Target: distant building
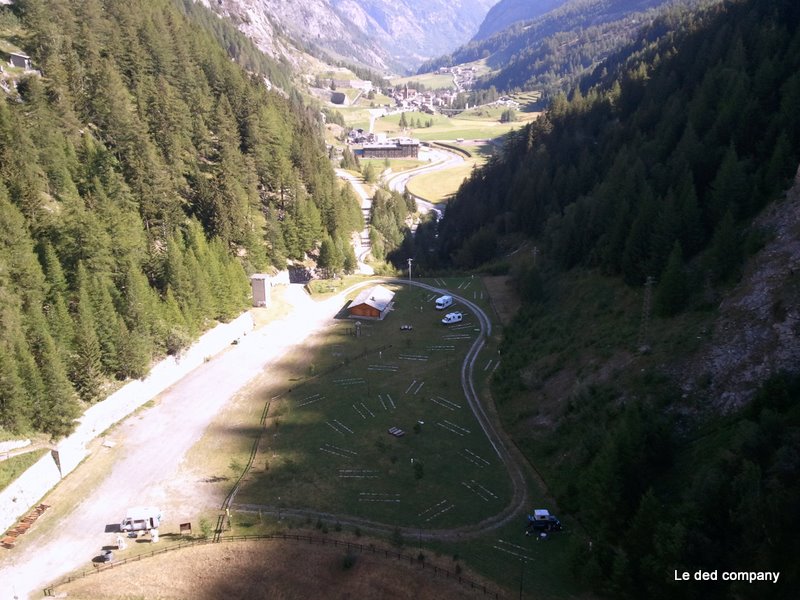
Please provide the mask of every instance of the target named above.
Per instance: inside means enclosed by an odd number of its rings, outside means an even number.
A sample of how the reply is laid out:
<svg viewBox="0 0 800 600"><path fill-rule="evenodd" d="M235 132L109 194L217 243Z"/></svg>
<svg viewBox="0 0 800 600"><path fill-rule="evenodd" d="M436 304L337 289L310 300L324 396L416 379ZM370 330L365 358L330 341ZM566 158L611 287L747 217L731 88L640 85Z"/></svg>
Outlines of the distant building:
<svg viewBox="0 0 800 600"><path fill-rule="evenodd" d="M251 283L254 307L264 307L269 305L271 301L271 278L268 274L256 273L251 276Z"/></svg>
<svg viewBox="0 0 800 600"><path fill-rule="evenodd" d="M350 317L366 319L371 319L382 320L391 309L394 292L382 286L378 285L360 292L347 309Z"/></svg>
<svg viewBox="0 0 800 600"><path fill-rule="evenodd" d="M418 158L419 146L419 140L408 138L401 138L384 141L380 143L364 144L362 149L359 155L364 158Z"/></svg>
<svg viewBox="0 0 800 600"><path fill-rule="evenodd" d="M32 64L30 59L26 54L10 52L9 55L9 62L12 66L28 70L32 69Z"/></svg>

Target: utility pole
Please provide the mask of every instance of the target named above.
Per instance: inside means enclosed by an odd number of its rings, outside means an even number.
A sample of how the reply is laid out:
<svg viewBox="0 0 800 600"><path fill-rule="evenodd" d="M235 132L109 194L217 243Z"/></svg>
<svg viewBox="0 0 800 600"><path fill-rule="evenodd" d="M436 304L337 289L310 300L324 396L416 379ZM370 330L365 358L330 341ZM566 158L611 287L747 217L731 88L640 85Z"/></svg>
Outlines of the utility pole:
<svg viewBox="0 0 800 600"><path fill-rule="evenodd" d="M410 281L412 278L411 271L413 258L409 258L407 259L408 265L408 277Z"/></svg>
<svg viewBox="0 0 800 600"><path fill-rule="evenodd" d="M644 353L649 352L650 348L648 341L648 335L649 323L652 305L652 301L653 287L656 279L652 276L648 276L645 283L642 313L639 333L638 348L639 352Z"/></svg>

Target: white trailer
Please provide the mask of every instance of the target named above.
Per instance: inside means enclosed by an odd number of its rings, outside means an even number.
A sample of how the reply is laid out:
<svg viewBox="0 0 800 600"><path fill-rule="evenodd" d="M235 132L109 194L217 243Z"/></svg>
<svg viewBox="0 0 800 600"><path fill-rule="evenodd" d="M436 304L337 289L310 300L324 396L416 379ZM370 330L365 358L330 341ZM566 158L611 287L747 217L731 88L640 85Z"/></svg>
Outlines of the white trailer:
<svg viewBox="0 0 800 600"><path fill-rule="evenodd" d="M125 532L140 531L146 531L158 528L163 517L160 509L156 507L134 507L128 509L125 517L120 524L120 530Z"/></svg>
<svg viewBox="0 0 800 600"><path fill-rule="evenodd" d="M448 295L444 295L436 299L435 305L437 310L441 310L447 308L453 304L453 300L452 296Z"/></svg>

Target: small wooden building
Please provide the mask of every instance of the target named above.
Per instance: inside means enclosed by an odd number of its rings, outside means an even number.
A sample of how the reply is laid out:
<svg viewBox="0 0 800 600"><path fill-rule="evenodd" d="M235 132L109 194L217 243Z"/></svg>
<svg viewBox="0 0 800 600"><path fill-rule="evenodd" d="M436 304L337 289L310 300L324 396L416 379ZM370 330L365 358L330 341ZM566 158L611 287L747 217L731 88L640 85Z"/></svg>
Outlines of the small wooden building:
<svg viewBox="0 0 800 600"><path fill-rule="evenodd" d="M268 306L271 300L271 278L268 274L256 273L251 276L251 282L253 301L253 307L263 307Z"/></svg>
<svg viewBox="0 0 800 600"><path fill-rule="evenodd" d="M391 309L394 292L382 286L378 285L360 292L347 309L349 316L354 318L382 320Z"/></svg>
<svg viewBox="0 0 800 600"><path fill-rule="evenodd" d="M12 66L22 68L28 70L32 69L32 64L30 58L26 55L21 53L9 52L9 62Z"/></svg>

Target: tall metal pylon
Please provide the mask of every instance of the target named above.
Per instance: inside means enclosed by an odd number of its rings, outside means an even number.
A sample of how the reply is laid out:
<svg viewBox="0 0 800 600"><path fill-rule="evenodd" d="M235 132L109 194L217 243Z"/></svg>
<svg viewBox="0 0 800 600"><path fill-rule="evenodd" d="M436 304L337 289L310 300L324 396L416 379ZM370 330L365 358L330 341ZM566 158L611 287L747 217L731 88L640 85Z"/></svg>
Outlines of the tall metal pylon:
<svg viewBox="0 0 800 600"><path fill-rule="evenodd" d="M637 346L639 351L644 353L650 351L650 346L648 343L649 323L651 314L652 304L653 287L656 279L652 276L648 276L644 285L644 295L639 334L638 342Z"/></svg>

